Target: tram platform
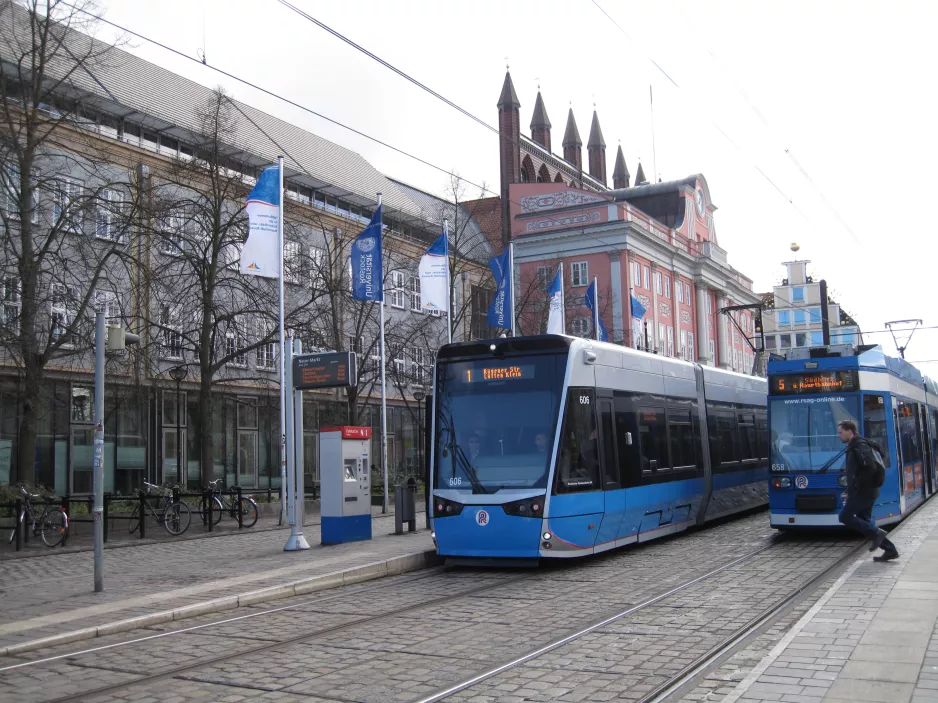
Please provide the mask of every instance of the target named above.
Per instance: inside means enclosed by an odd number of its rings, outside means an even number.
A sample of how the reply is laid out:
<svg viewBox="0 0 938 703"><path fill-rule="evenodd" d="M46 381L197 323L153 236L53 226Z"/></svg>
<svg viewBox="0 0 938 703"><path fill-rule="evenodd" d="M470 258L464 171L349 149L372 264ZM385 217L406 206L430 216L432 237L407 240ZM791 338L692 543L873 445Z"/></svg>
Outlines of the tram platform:
<svg viewBox="0 0 938 703"><path fill-rule="evenodd" d="M48 549L40 556L4 560L0 569L0 657L41 648L235 608L420 569L438 563L429 530L424 529L424 514L419 512L416 532L394 535L394 514L373 517L373 540L330 546L321 546L319 520L308 521L303 531L312 548L304 551L283 552L290 528L245 531L218 537L154 542L104 550L104 593L93 592L93 552L85 550L69 552Z"/></svg>
<svg viewBox="0 0 938 703"><path fill-rule="evenodd" d="M899 560L877 564L865 550L781 639L766 657L724 698L709 697L731 703L774 701L809 703L859 701L874 703L938 703L938 501L930 500L889 535L901 553Z"/></svg>

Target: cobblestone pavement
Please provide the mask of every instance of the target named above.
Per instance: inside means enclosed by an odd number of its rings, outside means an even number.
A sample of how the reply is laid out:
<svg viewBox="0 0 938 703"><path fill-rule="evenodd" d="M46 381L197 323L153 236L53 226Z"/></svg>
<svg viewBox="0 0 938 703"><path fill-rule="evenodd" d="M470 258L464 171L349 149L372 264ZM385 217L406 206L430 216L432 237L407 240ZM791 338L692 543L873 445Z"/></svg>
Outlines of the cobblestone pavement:
<svg viewBox="0 0 938 703"><path fill-rule="evenodd" d="M50 550L48 555L4 561L0 570L0 647L74 630L179 607L358 566L406 554L434 549L427 530L395 536L393 516L373 519L373 541L322 547L318 524L306 525L304 532L312 548L302 552L283 552L289 528L263 531L251 530L223 537L154 543L109 550L104 552L105 592L93 593L93 553L88 551L65 553Z"/></svg>
<svg viewBox="0 0 938 703"><path fill-rule="evenodd" d="M377 703L413 701L524 654L660 594L764 546L770 549L657 603L449 698L454 701L487 702L629 700L639 698L754 616L841 558L858 543L839 536L817 538L781 537L769 529L763 512L701 531L611 553L581 562L555 564L536 571L438 569L244 609L252 618L234 620L215 615L93 640L88 647L67 645L0 660L0 666L66 654L70 657L0 673L0 694L25 703L117 684L117 689L75 699L103 703L115 701L357 701ZM82 654L78 650L138 639L142 633L161 634L178 630L186 632ZM133 677L164 673L164 678L133 684Z"/></svg>

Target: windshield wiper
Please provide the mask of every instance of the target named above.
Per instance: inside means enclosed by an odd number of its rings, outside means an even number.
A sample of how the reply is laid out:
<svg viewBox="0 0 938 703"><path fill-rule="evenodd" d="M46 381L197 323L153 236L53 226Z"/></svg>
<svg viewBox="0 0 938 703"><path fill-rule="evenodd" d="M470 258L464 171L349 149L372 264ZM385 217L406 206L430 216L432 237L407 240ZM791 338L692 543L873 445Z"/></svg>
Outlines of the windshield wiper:
<svg viewBox="0 0 938 703"><path fill-rule="evenodd" d="M451 464L453 477L456 477L456 462L459 461L461 467L466 474L473 488L473 494L488 494L496 492L499 489L490 490L480 481L476 472L465 453L456 441L453 426L453 422L451 416L447 419L441 412L440 419L443 426L442 430L448 434L449 440L443 446L445 452L448 448L451 453Z"/></svg>
<svg viewBox="0 0 938 703"><path fill-rule="evenodd" d="M829 468L848 450L846 446L835 455L818 470L817 473L826 473Z"/></svg>

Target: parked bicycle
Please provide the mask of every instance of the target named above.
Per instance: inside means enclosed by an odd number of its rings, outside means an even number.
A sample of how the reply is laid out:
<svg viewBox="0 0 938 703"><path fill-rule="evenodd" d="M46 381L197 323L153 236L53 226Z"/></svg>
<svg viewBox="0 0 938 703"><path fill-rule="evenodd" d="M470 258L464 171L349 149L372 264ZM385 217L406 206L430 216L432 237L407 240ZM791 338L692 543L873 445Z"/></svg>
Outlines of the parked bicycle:
<svg viewBox="0 0 938 703"><path fill-rule="evenodd" d="M223 513L227 513L232 519L237 520L238 516L238 506L235 495L230 493L223 493L220 487L221 478L209 482L209 487L213 504L213 525L217 525L221 520ZM251 527L258 521L258 506L251 495L241 496L241 527ZM207 516L203 514L203 521L207 521Z"/></svg>
<svg viewBox="0 0 938 703"><path fill-rule="evenodd" d="M54 547L63 542L68 532L68 516L60 506L43 505L41 512L31 502L42 498L37 494L30 494L25 488L21 487L22 505L9 539L9 543L13 543L17 532L23 524L29 524L34 537L40 537L47 546Z"/></svg>
<svg viewBox="0 0 938 703"><path fill-rule="evenodd" d="M191 512L189 507L185 502L172 500L172 494L162 487L143 481L146 492L143 502L144 513L141 517L141 506L139 502L135 506L129 521L129 532L133 535L140 527L140 520L150 516L163 526L170 535L177 536L183 534L189 527L191 519ZM150 493L155 493L154 500L151 504Z"/></svg>

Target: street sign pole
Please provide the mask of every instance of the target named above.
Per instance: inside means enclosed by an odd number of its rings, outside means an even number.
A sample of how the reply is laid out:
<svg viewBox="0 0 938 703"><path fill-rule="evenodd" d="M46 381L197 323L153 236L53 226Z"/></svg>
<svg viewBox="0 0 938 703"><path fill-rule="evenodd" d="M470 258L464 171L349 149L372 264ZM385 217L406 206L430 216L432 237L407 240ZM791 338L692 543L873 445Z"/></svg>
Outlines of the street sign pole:
<svg viewBox="0 0 938 703"><path fill-rule="evenodd" d="M303 433L303 390L296 390L296 378L292 377L293 383L287 388L291 393L291 412L293 423L292 437L293 441L292 462L292 471L288 471L288 479L291 483L294 505L292 511L294 518L291 528L291 534L285 550L303 550L311 548L303 532L305 512L304 460ZM295 359L302 354L302 342L298 339L292 341L292 352Z"/></svg>
<svg viewBox="0 0 938 703"><path fill-rule="evenodd" d="M94 428L93 451L93 489L94 493L93 508L94 592L103 592L103 538L104 534L103 513L104 492L103 487L104 399L104 378L106 331L106 323L104 310L100 309L96 312L95 329L95 355Z"/></svg>

